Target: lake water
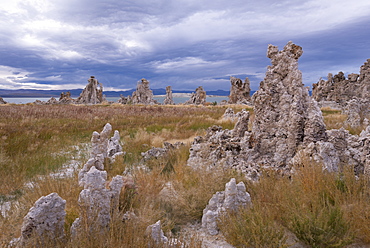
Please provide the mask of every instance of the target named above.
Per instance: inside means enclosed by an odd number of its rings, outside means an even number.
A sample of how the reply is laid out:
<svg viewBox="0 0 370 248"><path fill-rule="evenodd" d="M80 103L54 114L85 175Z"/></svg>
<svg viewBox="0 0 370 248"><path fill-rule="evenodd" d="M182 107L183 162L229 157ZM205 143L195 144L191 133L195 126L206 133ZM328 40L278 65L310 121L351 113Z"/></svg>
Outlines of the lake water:
<svg viewBox="0 0 370 248"><path fill-rule="evenodd" d="M19 104L25 104L35 102L36 100L45 101L45 102L49 100L51 98L9 98L5 97L3 98L6 102L10 103ZM217 102L218 105L222 100L228 100L228 96L212 96L206 98L206 102L212 102L210 103ZM191 97L173 97L175 104L178 104L186 102ZM163 103L165 97L158 96L154 96L154 99L158 101L159 103ZM106 100L116 102L119 98L120 97L107 97Z"/></svg>

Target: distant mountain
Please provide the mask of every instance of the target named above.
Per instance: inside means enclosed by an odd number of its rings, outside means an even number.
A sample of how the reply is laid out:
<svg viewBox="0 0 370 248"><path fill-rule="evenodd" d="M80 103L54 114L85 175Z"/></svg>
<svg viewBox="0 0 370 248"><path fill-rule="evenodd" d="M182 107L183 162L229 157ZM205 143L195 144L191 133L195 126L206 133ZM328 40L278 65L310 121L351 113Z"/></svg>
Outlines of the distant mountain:
<svg viewBox="0 0 370 248"><path fill-rule="evenodd" d="M14 90L0 89L0 97L10 97L8 98L14 97L18 98L23 97L40 97L44 98L51 97L59 98L62 92L70 92L73 98L77 98L82 91L82 89L62 90L40 90L24 89ZM131 95L136 89L132 89L125 91L104 91L105 97L118 97L121 95L126 96ZM230 91L219 90L213 91L206 91L207 95L228 96ZM164 89L152 89L154 95L166 95L166 90ZM196 91L184 90L173 90L173 93L191 93Z"/></svg>

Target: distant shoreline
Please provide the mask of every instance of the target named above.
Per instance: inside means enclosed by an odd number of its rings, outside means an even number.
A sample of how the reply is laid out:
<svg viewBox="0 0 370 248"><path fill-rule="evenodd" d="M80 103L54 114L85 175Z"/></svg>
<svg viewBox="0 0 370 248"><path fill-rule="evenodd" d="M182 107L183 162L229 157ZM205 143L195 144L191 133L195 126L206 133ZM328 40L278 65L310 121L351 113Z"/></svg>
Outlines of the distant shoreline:
<svg viewBox="0 0 370 248"><path fill-rule="evenodd" d="M46 102L52 97L8 97L6 96L2 99L11 104L23 104L32 103L38 100ZM190 99L191 94L189 93L174 93L173 95L173 99L176 104L180 104L185 102ZM228 100L228 96L223 96L207 95L206 100L208 102L215 102L219 103L223 100ZM158 101L160 103L162 103L165 98L165 95L154 95L154 99ZM106 97L107 101L117 102L117 101L120 97L115 96L111 97L107 96L109 97ZM56 98L59 99L59 97Z"/></svg>
<svg viewBox="0 0 370 248"><path fill-rule="evenodd" d="M59 98L62 92L70 92L72 98L77 98L82 91L82 89L64 90L12 90L0 89L0 97L15 98L33 98L37 97L42 98L50 97ZM103 94L107 97L120 97L120 95L127 96L132 94L135 90L135 89L124 91L104 91ZM173 96L180 97L190 97L194 91L186 90L173 90L172 92ZM230 92L223 90L211 90L206 92L208 96L228 96ZM154 96L165 96L167 90L163 89L152 89Z"/></svg>

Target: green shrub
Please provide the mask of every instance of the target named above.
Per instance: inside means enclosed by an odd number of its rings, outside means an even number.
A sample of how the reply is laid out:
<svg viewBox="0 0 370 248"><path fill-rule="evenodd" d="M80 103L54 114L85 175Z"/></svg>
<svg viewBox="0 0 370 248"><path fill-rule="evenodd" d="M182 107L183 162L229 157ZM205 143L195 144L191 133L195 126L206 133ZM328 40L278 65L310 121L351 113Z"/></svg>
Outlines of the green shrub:
<svg viewBox="0 0 370 248"><path fill-rule="evenodd" d="M273 216L269 213L269 209L258 205L251 208L241 209L236 213L228 213L221 217L218 224L227 241L228 242L236 247L250 247L259 248L272 247L276 248L289 247L286 243L287 238L285 234L284 228L275 221Z"/></svg>
<svg viewBox="0 0 370 248"><path fill-rule="evenodd" d="M343 214L339 207L328 204L320 209L312 210L308 209L300 209L300 211L293 214L291 218L291 229L300 240L312 247L344 247L353 242L353 235L349 232L350 226L343 217Z"/></svg>

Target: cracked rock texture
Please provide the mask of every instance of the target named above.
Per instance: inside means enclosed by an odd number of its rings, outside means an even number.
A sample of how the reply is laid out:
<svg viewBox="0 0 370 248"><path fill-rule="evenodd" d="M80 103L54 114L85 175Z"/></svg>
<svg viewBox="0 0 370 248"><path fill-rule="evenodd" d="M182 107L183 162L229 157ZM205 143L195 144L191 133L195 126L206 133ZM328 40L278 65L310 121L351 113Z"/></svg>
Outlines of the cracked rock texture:
<svg viewBox="0 0 370 248"><path fill-rule="evenodd" d="M116 176L112 178L111 183L110 181L109 185L111 200L111 209L113 213L117 213L119 208L119 199L122 188L125 186L126 182L124 177L120 175L116 175Z"/></svg>
<svg viewBox="0 0 370 248"><path fill-rule="evenodd" d="M272 66L268 66L265 78L261 83L259 89L253 96L255 118L254 119L252 131L248 131L249 114L246 110L239 114L238 121L233 130L224 130L216 126L209 128L205 137L196 137L190 150L190 156L187 163L193 167L205 167L220 166L237 168L246 174L248 178L257 179L261 167L267 167L274 168L284 174L290 171L290 161L296 154L297 150L305 148L311 143L326 142L328 139L321 111L316 102L308 95L308 89L303 86L301 73L298 68L298 59L303 53L302 48L290 42L280 52L277 47L272 45L268 46L267 56L271 59ZM336 168L336 164L326 166L330 168Z"/></svg>
<svg viewBox="0 0 370 248"><path fill-rule="evenodd" d="M44 239L47 239L47 242L53 241L62 241L65 235L64 230L64 225L66 213L65 211L66 201L61 198L57 193L53 193L42 197L35 202L34 206L30 209L28 213L24 218L23 224L21 230L20 247L27 247L29 242L32 238L36 238L37 242L42 246Z"/></svg>
<svg viewBox="0 0 370 248"><path fill-rule="evenodd" d="M248 78L246 78L244 84L241 79L233 77L230 77L230 79L231 85L229 98L228 103L231 104L250 104L251 99L250 92L251 91L250 86L250 82Z"/></svg>
<svg viewBox="0 0 370 248"><path fill-rule="evenodd" d="M108 155L108 149L109 137L112 131L112 127L111 124L107 123L104 127L101 133L94 131L92 135L91 142L92 146L91 153L90 157L93 158L98 156L96 155L102 154L105 159Z"/></svg>
<svg viewBox="0 0 370 248"><path fill-rule="evenodd" d="M277 167L286 165L295 154L298 147L302 145L306 145L310 142L327 141L326 129L321 112L316 102L312 100L308 93L308 89L302 86L302 75L298 68L298 59L303 52L301 47L289 42L281 52L276 46L269 45L267 55L271 60L272 66L268 66L265 79L261 82L259 90L253 95L254 105L255 119L252 130L254 156L258 156L256 163L260 162L264 164L271 165Z"/></svg>
<svg viewBox="0 0 370 248"><path fill-rule="evenodd" d="M251 205L251 199L249 193L246 192L246 188L243 182L239 182L237 185L234 177L225 185L225 191L219 192L213 195L205 209L203 211L202 224L202 228L211 235L216 235L220 232L217 223L218 219L223 213L239 211L237 210L241 207L246 207Z"/></svg>
<svg viewBox="0 0 370 248"><path fill-rule="evenodd" d="M361 161L360 165L363 165L363 171L365 175L370 176L370 126L368 126L365 130L361 132L359 136L360 149L360 157Z"/></svg>

